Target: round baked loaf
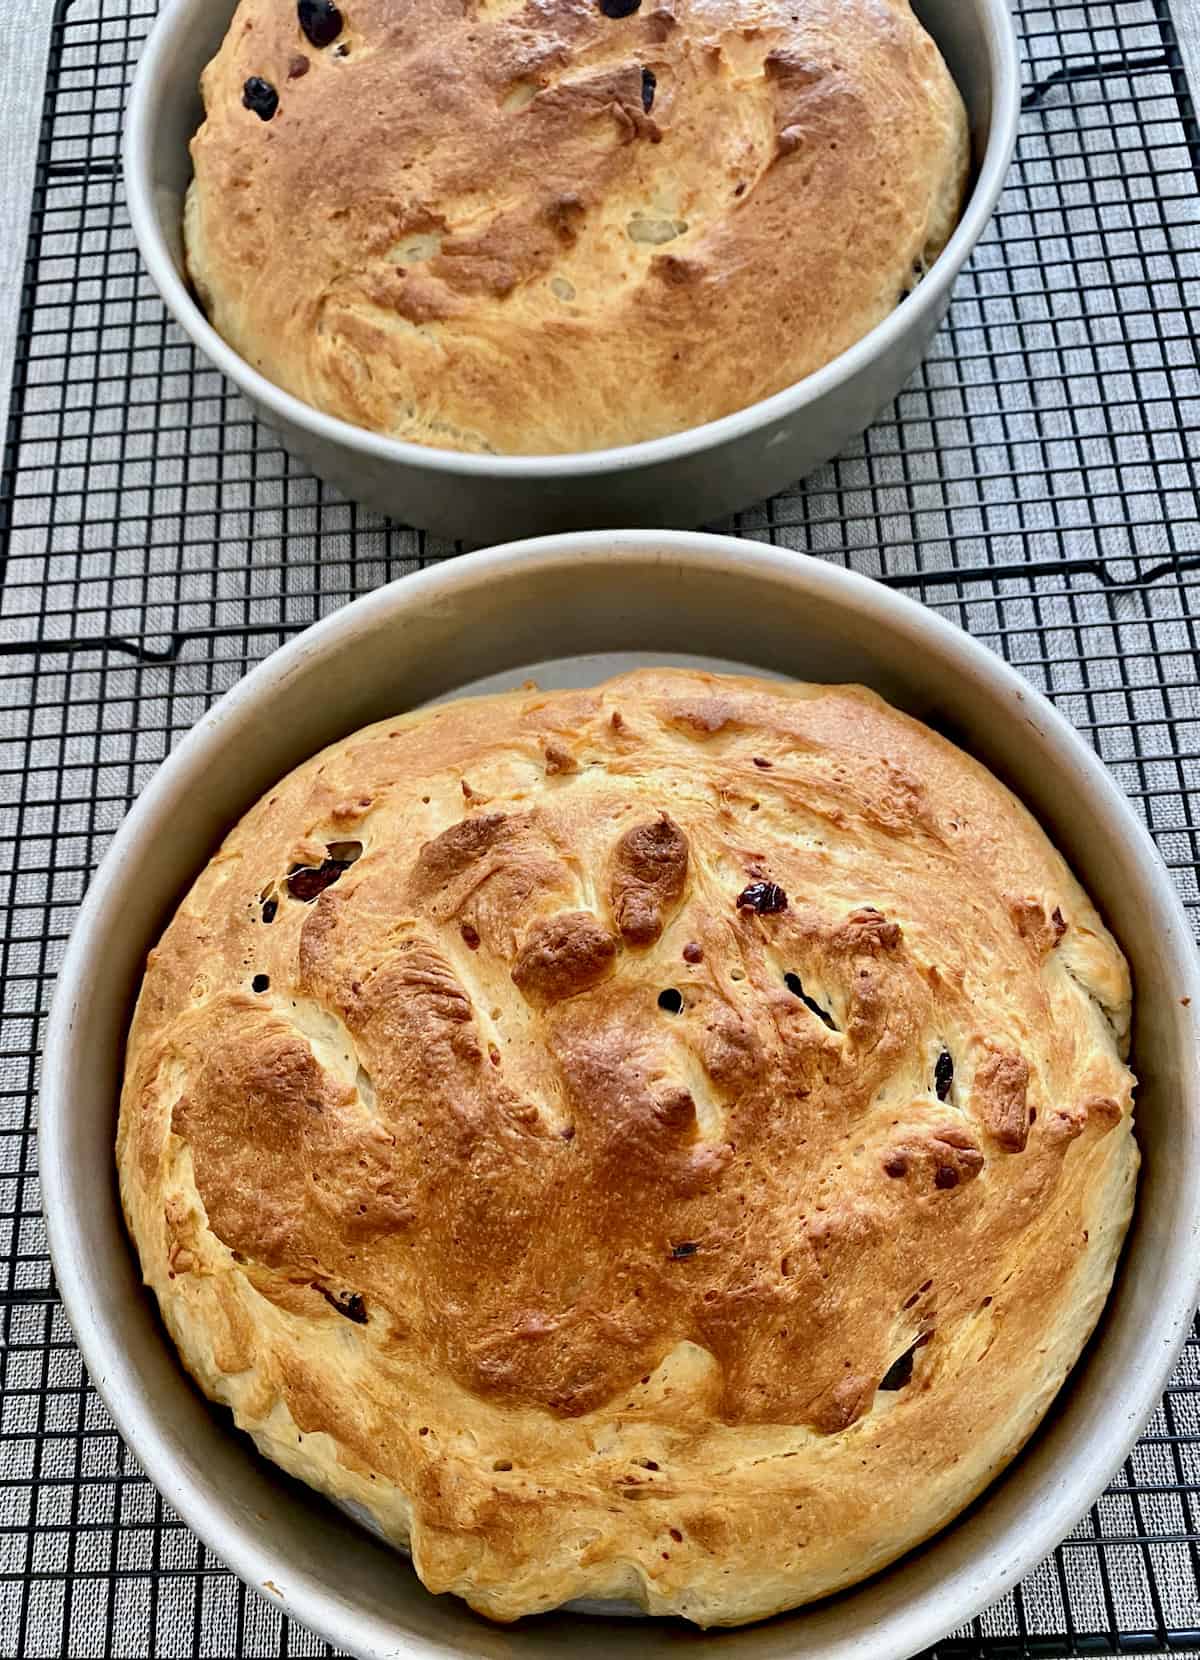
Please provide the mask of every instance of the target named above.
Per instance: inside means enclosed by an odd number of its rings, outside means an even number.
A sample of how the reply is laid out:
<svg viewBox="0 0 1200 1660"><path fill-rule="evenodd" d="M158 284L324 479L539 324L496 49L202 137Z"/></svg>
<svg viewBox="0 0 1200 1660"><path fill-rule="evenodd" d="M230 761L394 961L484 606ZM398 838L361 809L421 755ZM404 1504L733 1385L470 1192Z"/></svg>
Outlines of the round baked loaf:
<svg viewBox="0 0 1200 1660"><path fill-rule="evenodd" d="M311 405L362 426L441 448L518 453L582 451L670 434L729 413L815 372L889 314L948 240L959 215L969 161L964 105L934 44L902 0L507 0L499 4L397 0L308 0L304 31L294 0L242 0L225 41L201 80L207 118L191 144L195 171L185 222L189 274L214 326L251 365Z"/></svg>
<svg viewBox="0 0 1200 1660"><path fill-rule="evenodd" d="M1126 1046L1131 996L1125 962L1088 899L1027 811L979 764L869 692L661 670L624 676L592 691L520 692L424 709L351 736L292 773L230 833L151 954L130 1038L119 1138L122 1197L146 1276L189 1371L271 1458L410 1546L422 1581L504 1621L578 1597L619 1598L705 1624L754 1620L863 1578L944 1525L1010 1461L1048 1407L1100 1314L1130 1214L1137 1162Z"/></svg>

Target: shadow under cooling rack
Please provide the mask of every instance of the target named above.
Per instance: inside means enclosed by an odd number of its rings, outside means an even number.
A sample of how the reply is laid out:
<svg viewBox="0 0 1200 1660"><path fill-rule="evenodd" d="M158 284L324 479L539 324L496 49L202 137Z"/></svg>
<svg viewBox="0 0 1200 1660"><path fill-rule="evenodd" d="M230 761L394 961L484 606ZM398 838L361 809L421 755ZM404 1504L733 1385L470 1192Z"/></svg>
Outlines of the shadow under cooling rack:
<svg viewBox="0 0 1200 1660"><path fill-rule="evenodd" d="M124 1449L82 1370L51 1281L39 1206L34 1107L47 997L76 908L108 838L159 762L219 694L285 638L359 594L457 550L344 502L294 463L171 324L141 270L129 230L119 171L119 126L130 75L155 9L148 0L68 0L54 23L0 501L0 870L8 901L0 917L0 1652L24 1656L305 1655L331 1651L246 1592L163 1504ZM1196 435L1200 427L1200 138L1167 0L1014 0L1024 54L1025 104L1015 168L993 225L964 275L932 355L891 408L836 463L723 528L841 563L910 592L987 642L1052 697L1102 755L1142 812L1194 915L1200 920L1200 535ZM1200 1652L1200 1340L1193 1338L1155 1419L1112 1488L1025 1586L935 1651L944 1658Z"/></svg>

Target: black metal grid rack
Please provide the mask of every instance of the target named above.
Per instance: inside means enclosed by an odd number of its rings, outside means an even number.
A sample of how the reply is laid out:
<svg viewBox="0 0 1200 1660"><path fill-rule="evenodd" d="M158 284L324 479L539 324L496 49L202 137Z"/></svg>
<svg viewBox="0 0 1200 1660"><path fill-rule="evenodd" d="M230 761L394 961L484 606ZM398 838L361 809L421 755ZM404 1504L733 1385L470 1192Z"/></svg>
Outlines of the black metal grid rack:
<svg viewBox="0 0 1200 1660"><path fill-rule="evenodd" d="M0 939L0 1654L28 1657L305 1654L331 1651L244 1590L163 1504L125 1451L83 1373L52 1285L39 1209L35 1132L39 1042L51 983L78 900L111 832L160 759L220 692L286 637L353 596L456 550L357 510L306 475L171 325L138 265L122 198L117 138L128 79L154 10L153 0L61 0L54 23L0 505L0 868L9 890ZM1147 819L1194 915L1200 916L1200 690L1200 517L1196 434L1200 431L1200 137L1167 0L1016 0L1028 87L1016 166L994 226L969 267L932 357L869 434L811 481L738 518L741 533L838 561L908 590L986 640L1050 695L1096 746ZM1045 1656L1200 1650L1200 1335L1190 1344L1156 1418L1110 1491L1025 1586L937 1651L942 1655Z"/></svg>

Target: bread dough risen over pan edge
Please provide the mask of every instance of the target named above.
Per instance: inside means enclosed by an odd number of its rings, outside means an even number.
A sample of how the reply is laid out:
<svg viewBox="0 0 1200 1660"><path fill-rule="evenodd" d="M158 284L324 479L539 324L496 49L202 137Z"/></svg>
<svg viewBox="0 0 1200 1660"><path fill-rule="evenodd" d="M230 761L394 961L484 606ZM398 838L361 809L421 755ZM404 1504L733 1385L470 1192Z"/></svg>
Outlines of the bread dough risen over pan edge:
<svg viewBox="0 0 1200 1660"><path fill-rule="evenodd" d="M1135 1177L1127 965L1087 897L1027 811L983 767L870 692L655 669L584 691L524 691L427 708L358 732L291 773L229 833L151 954L131 1033L118 1146L123 1203L147 1278L190 1374L279 1465L338 1500L362 1507L412 1556L423 1581L502 1621L580 1597L619 1598L708 1625L753 1620L866 1577L946 1523L1011 1460L1044 1413L1099 1317L1131 1210Z"/></svg>

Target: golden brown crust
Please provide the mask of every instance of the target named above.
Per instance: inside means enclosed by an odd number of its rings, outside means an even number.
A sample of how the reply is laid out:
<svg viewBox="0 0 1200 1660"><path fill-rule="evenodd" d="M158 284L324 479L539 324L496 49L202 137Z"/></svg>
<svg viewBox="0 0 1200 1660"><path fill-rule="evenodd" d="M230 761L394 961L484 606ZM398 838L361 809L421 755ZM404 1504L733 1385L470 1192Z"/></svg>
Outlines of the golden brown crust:
<svg viewBox="0 0 1200 1660"><path fill-rule="evenodd" d="M1012 1457L1048 1405L1100 1312L1133 1200L1132 1078L1121 1058L1130 998L1125 963L1084 894L1030 817L983 768L867 692L662 671L627 676L590 692L521 692L424 710L354 735L290 775L233 830L151 955L130 1042L119 1149L124 1201L146 1274L190 1370L275 1459L409 1543L424 1581L503 1619L579 1596L621 1596L709 1624L753 1619L863 1577L943 1524Z"/></svg>
<svg viewBox="0 0 1200 1660"><path fill-rule="evenodd" d="M225 41L201 80L207 118L191 144L195 175L184 224L190 274L215 327L256 369L309 403L357 424L436 447L516 453L579 451L649 439L698 425L782 389L832 360L891 312L952 234L966 185L968 138L964 107L936 47L900 0L646 0L627 17L609 17L595 0L424 0L347 0L337 42L317 50L303 38L293 0L242 0ZM279 104L268 121L244 105L248 77L273 85Z"/></svg>
<svg viewBox="0 0 1200 1660"><path fill-rule="evenodd" d="M660 939L666 919L683 894L688 868L688 843L683 833L665 812L658 819L633 826L619 840L614 858L610 894L611 909L621 936L629 945L649 945Z"/></svg>

